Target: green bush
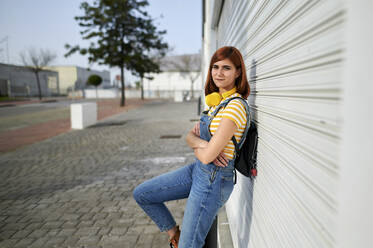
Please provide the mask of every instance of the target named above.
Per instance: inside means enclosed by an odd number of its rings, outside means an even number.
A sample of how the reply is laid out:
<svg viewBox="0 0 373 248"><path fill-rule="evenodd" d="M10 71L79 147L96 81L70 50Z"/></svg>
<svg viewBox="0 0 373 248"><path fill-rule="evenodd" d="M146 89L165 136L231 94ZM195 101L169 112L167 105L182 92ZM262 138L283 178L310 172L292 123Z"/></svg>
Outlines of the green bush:
<svg viewBox="0 0 373 248"><path fill-rule="evenodd" d="M102 83L102 79L101 76L94 74L93 74L89 76L87 82L88 85L91 85L97 87Z"/></svg>

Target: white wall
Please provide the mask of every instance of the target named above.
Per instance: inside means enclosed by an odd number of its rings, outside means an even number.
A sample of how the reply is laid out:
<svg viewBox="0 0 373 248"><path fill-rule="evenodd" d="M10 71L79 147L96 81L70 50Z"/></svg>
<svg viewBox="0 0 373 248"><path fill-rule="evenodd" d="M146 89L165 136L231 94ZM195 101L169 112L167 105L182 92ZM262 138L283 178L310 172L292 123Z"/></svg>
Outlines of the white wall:
<svg viewBox="0 0 373 248"><path fill-rule="evenodd" d="M86 89L84 90L84 94L85 98L118 98L120 93L117 89L100 89L98 88L96 93L96 89ZM97 92L97 97L96 95Z"/></svg>
<svg viewBox="0 0 373 248"><path fill-rule="evenodd" d="M97 90L98 94L98 98L120 98L121 96L121 90L119 89L114 88L108 89L102 89L98 88ZM127 99L130 98L140 98L141 96L141 91L136 89L126 89L125 92L125 96ZM94 89L85 89L84 92L85 99L86 98L96 98L96 90ZM81 98L83 95L83 93L80 93Z"/></svg>
<svg viewBox="0 0 373 248"><path fill-rule="evenodd" d="M167 90L165 91L172 90L190 90L191 88L191 82L189 78L188 73L172 72L161 72L163 73L155 74L148 75L154 78L153 80L145 79L144 80L144 90L151 90L155 91L160 90ZM193 89L196 90L200 90L201 88L201 80L199 75L195 81L194 80ZM193 72L192 74L198 74L197 72Z"/></svg>
<svg viewBox="0 0 373 248"><path fill-rule="evenodd" d="M174 72L163 72L158 74L149 74L154 78L153 80L145 79L143 80L144 86L144 91L145 97L152 98L174 98L176 91L184 95L189 94L190 97L191 83L188 73ZM193 84L194 93L194 97L198 97L200 94L202 88L201 77L199 72L192 72L194 75L199 74Z"/></svg>
<svg viewBox="0 0 373 248"><path fill-rule="evenodd" d="M373 186L373 159L372 155L373 139L373 119L372 115L373 97L372 71L373 43L373 28L372 30L373 17L372 13L373 7L373 2L368 0L364 1L349 0L347 3L347 14L348 20L346 30L346 42L347 46L346 55L346 64L344 74L343 106L342 111L344 118L340 157L340 167L341 169L339 187L339 214L337 247L341 248L364 247L373 247L373 231L372 227L373 219L373 196L372 192Z"/></svg>
<svg viewBox="0 0 373 248"><path fill-rule="evenodd" d="M206 74L206 62L210 59L209 49L215 41L218 47L228 45L237 47L243 54L247 73L250 77L251 94L249 100L259 132L258 159L258 177L253 182L239 174L234 190L226 206L234 247L285 247L339 247L343 242L343 247L371 247L371 231L372 215L370 210L373 202L369 192L373 185L371 178L373 163L368 150L373 147L369 106L373 105L369 69L372 52L371 13L372 7L365 1L349 1L347 6L343 0L314 1L264 1L226 0L222 10L216 8L222 1L206 1L204 53L204 69ZM214 16L221 14L217 27L213 28ZM349 33L345 36L347 26L352 24ZM349 51L355 51L351 57ZM342 77L346 71L348 76Z"/></svg>

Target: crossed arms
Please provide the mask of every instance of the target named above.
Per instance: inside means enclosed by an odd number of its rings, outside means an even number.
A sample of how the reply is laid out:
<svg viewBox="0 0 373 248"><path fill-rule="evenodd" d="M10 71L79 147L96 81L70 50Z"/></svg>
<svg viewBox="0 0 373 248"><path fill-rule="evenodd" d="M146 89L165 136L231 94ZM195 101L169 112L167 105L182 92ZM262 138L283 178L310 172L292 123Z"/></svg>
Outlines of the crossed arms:
<svg viewBox="0 0 373 248"><path fill-rule="evenodd" d="M222 118L219 125L218 129L212 137L209 142L202 139L200 137L199 123L196 123L192 130L187 134L186 139L187 144L193 149L195 155L202 163L207 164L213 162L215 165L223 167L227 165L228 160L225 156L223 152L224 147L226 146L231 139L237 128L236 124L231 120L226 118Z"/></svg>

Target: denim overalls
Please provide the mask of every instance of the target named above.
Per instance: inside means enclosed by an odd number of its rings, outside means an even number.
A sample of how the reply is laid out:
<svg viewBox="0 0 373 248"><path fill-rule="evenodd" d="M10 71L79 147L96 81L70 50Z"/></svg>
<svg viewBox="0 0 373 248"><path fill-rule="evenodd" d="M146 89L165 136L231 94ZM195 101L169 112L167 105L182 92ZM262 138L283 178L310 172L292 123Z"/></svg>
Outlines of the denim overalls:
<svg viewBox="0 0 373 248"><path fill-rule="evenodd" d="M174 200L188 198L184 213L179 243L178 248L202 248L208 232L219 210L228 199L233 189L234 165L234 160L230 160L227 167L217 167L213 163L203 164L196 158L195 162L173 171L161 175L144 182L135 188L133 194L136 201L147 214L157 225L161 231L167 231L176 225L175 221L164 202ZM211 138L209 127L212 119L204 112L200 119L200 137L208 142Z"/></svg>

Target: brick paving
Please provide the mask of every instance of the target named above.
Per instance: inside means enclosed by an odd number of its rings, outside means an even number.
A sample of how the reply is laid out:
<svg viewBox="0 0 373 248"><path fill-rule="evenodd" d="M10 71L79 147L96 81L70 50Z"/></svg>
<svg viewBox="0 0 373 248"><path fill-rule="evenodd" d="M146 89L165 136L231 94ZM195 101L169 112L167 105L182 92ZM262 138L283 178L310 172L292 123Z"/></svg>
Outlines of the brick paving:
<svg viewBox="0 0 373 248"><path fill-rule="evenodd" d="M38 123L14 130L10 130L0 133L0 152L8 152L20 147L44 140L45 139L64 133L71 130L70 113L68 108L64 108L62 114L56 115L57 119L53 120L53 113L62 110L50 110L48 114L48 119L52 119L45 121L39 120ZM101 120L110 116L139 107L144 103L151 100L129 99L126 100L126 106L120 108L120 103L119 99L106 99L97 101L98 113L97 120ZM31 118L46 118L45 113L41 114L36 113ZM16 102L20 105L21 103L26 104L38 103L41 101L33 100L34 101ZM28 121L35 122L35 120L26 120ZM19 121L16 118L13 122ZM28 115L26 118L30 118Z"/></svg>
<svg viewBox="0 0 373 248"><path fill-rule="evenodd" d="M160 232L152 221L146 216L133 199L132 192L135 186L147 179L185 165L193 160L193 153L184 142L185 134L193 125L192 119L196 119L196 102L182 104L156 101L146 103L142 106L104 119L98 125L82 130L72 130L30 145L19 148L13 151L0 154L0 247L142 247L168 247L166 234ZM167 202L177 222L181 224L185 200ZM163 135L182 135L182 139L159 139Z"/></svg>

